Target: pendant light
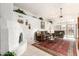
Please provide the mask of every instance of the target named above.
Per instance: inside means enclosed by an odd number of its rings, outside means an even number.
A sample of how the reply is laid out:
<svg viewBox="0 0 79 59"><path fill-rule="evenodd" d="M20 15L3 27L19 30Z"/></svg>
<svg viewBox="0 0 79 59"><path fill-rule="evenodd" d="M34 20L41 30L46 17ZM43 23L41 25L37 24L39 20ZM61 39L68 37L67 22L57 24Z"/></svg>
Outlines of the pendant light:
<svg viewBox="0 0 79 59"><path fill-rule="evenodd" d="M60 8L60 14L59 18L63 18L62 12L62 8Z"/></svg>

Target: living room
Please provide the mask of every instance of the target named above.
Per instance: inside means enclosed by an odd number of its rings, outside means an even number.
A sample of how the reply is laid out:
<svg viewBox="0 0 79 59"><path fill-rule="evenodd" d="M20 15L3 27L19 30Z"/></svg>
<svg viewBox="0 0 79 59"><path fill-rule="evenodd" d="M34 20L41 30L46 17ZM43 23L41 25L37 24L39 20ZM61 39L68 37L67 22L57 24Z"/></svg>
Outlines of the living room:
<svg viewBox="0 0 79 59"><path fill-rule="evenodd" d="M77 22L79 14L78 11L79 13L79 4L62 3L5 3L7 4L1 3L0 6L0 18L1 18L0 22L1 32L0 30L1 35L0 35L1 37L0 42L1 44L0 53L3 53L7 51L15 51L17 55L23 55L28 56L26 55L32 56L36 55L37 56L43 56L41 55L45 56L47 55L51 56L55 55L60 56L77 56L78 52L77 45L76 46L77 42L78 35L77 28L78 30L77 26L78 26ZM5 35L5 39L4 37ZM6 44L5 42L6 40Z"/></svg>

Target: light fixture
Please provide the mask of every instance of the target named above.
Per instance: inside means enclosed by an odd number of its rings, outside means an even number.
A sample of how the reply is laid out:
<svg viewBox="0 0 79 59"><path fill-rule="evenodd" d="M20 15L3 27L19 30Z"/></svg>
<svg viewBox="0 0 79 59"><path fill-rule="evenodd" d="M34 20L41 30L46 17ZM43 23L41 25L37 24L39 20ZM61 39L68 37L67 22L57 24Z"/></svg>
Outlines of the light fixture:
<svg viewBox="0 0 79 59"><path fill-rule="evenodd" d="M23 24L25 22L21 19L16 20L19 22L17 23Z"/></svg>
<svg viewBox="0 0 79 59"><path fill-rule="evenodd" d="M62 8L60 8L60 14L59 18L63 18L62 12Z"/></svg>
<svg viewBox="0 0 79 59"><path fill-rule="evenodd" d="M31 25L29 23L28 25L29 29L31 29Z"/></svg>
<svg viewBox="0 0 79 59"><path fill-rule="evenodd" d="M43 18L41 17L38 18L41 20L43 20Z"/></svg>
<svg viewBox="0 0 79 59"><path fill-rule="evenodd" d="M52 24L53 22L50 20L49 22Z"/></svg>
<svg viewBox="0 0 79 59"><path fill-rule="evenodd" d="M26 20L25 24L28 25L28 20Z"/></svg>

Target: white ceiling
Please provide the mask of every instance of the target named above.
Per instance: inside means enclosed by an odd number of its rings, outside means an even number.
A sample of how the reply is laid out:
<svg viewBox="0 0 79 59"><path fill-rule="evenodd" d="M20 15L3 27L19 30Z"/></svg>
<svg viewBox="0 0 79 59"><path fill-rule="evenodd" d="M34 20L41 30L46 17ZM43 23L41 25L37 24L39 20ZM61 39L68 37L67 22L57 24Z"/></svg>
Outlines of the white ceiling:
<svg viewBox="0 0 79 59"><path fill-rule="evenodd" d="M40 16L50 19L55 18L53 17L58 17L60 14L60 9L62 6L63 10L62 9L63 13L64 16L69 15L75 15L79 14L79 4L75 3L77 4L69 3L15 3L17 4L13 4L16 5L18 7L25 9L25 10L30 12L38 16Z"/></svg>

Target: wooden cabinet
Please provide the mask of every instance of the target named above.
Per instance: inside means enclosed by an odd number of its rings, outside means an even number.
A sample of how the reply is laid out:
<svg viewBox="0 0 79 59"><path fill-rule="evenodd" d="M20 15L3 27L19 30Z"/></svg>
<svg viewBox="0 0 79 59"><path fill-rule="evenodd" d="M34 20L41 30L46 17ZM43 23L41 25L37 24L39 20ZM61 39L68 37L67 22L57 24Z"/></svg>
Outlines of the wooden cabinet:
<svg viewBox="0 0 79 59"><path fill-rule="evenodd" d="M37 41L42 42L46 40L45 33L47 31L38 31L40 32L35 32L35 41Z"/></svg>
<svg viewBox="0 0 79 59"><path fill-rule="evenodd" d="M77 41L78 45L78 50L79 48L79 16L78 19L78 37Z"/></svg>

